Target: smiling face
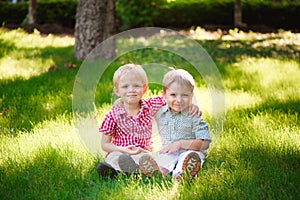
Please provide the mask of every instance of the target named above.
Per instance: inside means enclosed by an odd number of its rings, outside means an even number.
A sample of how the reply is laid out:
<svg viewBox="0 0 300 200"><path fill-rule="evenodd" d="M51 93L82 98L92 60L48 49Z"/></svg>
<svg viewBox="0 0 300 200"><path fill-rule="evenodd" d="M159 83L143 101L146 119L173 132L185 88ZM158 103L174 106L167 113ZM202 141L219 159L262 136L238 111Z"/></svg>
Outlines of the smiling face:
<svg viewBox="0 0 300 200"><path fill-rule="evenodd" d="M166 90L162 92L164 99L165 97L166 102L170 108L172 112L180 112L187 109L191 105L192 101L193 93L191 89L187 86L183 84L179 84L178 82L173 82Z"/></svg>
<svg viewBox="0 0 300 200"><path fill-rule="evenodd" d="M118 86L116 87L115 88L115 93L122 99L125 104L130 104L130 105L134 104L138 104L140 100L146 91L147 89L147 85L145 85L144 81L137 76L133 73L129 73L125 75L127 76L122 76L119 80Z"/></svg>
<svg viewBox="0 0 300 200"><path fill-rule="evenodd" d="M118 69L116 71L114 74L113 80L114 84L114 92L119 96L120 96L125 105L134 105L138 104L140 100L146 91L148 87L147 84L147 77L145 72L141 66L139 65L131 64L127 64L122 66Z"/></svg>
<svg viewBox="0 0 300 200"><path fill-rule="evenodd" d="M195 82L191 74L185 70L181 69L174 69L165 74L165 75L163 79L163 89L162 93L169 107L170 107L172 112L180 112L186 110L192 103L193 92L194 88Z"/></svg>

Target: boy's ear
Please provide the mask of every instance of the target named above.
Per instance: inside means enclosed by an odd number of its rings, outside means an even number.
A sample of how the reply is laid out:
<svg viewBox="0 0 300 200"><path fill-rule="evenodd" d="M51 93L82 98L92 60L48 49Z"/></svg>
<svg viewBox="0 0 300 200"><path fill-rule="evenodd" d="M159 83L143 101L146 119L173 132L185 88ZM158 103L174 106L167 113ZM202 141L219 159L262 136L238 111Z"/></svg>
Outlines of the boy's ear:
<svg viewBox="0 0 300 200"><path fill-rule="evenodd" d="M164 90L162 90L161 93L162 93L162 97L165 98L166 94Z"/></svg>
<svg viewBox="0 0 300 200"><path fill-rule="evenodd" d="M119 96L117 87L114 87L114 93Z"/></svg>
<svg viewBox="0 0 300 200"><path fill-rule="evenodd" d="M145 85L143 90L143 94L145 94L148 88L148 85Z"/></svg>

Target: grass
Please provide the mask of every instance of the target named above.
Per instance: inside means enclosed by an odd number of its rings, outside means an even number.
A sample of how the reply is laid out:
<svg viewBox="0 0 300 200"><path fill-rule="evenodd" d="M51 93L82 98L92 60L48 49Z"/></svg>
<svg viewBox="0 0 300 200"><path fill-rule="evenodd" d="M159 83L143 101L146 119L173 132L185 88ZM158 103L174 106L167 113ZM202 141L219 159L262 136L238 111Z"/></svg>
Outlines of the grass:
<svg viewBox="0 0 300 200"><path fill-rule="evenodd" d="M300 35L289 32L281 32L274 34L244 33L235 29L225 35L218 32L208 32L200 28L187 33L201 44L213 58L219 68L226 91L226 120L221 134L211 150L198 178L192 182L165 180L159 178L127 177L120 175L116 180L98 178L95 168L100 159L89 153L77 135L73 121L72 108L72 91L76 74L81 63L75 60L73 50L74 38L66 36L43 36L38 33L28 34L20 30L8 31L0 29L0 169L0 199L207 199L300 199L300 193L300 125L299 121L300 101ZM144 58L151 60L151 55L146 52L138 52L122 57L108 70L97 89L111 95L112 86L111 82L112 72L121 63ZM204 112L205 119L210 123L209 95L200 77L195 74L199 91L197 96ZM97 118L100 122L111 105L110 99L96 94ZM189 67L181 59L175 59L177 66ZM70 62L76 65L74 69L65 66ZM155 93L153 88L147 95Z"/></svg>

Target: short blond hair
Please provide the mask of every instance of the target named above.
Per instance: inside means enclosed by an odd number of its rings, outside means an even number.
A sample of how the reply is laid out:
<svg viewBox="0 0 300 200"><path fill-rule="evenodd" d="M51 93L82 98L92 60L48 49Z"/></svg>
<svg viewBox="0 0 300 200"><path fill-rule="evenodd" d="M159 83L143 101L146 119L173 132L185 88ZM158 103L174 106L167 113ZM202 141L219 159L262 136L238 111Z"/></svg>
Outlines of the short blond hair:
<svg viewBox="0 0 300 200"><path fill-rule="evenodd" d="M113 79L114 87L118 87L119 81L122 77L127 75L128 73L133 74L139 78L145 86L148 82L146 73L143 68L139 65L133 64L125 64L117 69L114 74Z"/></svg>
<svg viewBox="0 0 300 200"><path fill-rule="evenodd" d="M164 93L169 88L172 83L176 82L180 84L184 84L186 86L191 89L192 93L194 91L195 83L193 76L187 71L182 69L172 69L171 71L167 72L164 76L162 83Z"/></svg>

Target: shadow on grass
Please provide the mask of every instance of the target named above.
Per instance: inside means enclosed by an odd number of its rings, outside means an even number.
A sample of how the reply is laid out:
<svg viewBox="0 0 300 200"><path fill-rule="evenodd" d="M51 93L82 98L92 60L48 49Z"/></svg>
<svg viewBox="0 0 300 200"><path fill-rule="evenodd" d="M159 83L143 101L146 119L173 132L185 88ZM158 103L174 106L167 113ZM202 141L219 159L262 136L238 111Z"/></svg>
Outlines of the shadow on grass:
<svg viewBox="0 0 300 200"><path fill-rule="evenodd" d="M300 199L300 194L299 190L300 184L300 150L297 141L292 141L289 134L283 127L290 127L290 131L297 130L293 127L299 127L298 119L300 108L300 101L292 99L287 101L271 100L267 100L256 107L236 110L227 112L228 118L234 118L226 121L223 134L228 134L230 138L235 137L234 141L225 142L227 145L222 146L221 149L216 149L211 152L205 167L208 171L208 177L216 173L213 177L213 183L208 185L209 190L213 190L213 195L210 191L205 197L215 199ZM264 125L274 127L262 129L267 131L274 130L274 134L281 134L276 131L282 130L282 140L274 139L272 133L267 133L261 132L262 136L259 137L260 132L252 133L257 127L252 127L251 119L262 114L267 116L271 121L266 120ZM293 139L297 133L292 131ZM218 180L217 186L213 184L215 180ZM291 141L285 144L285 141Z"/></svg>
<svg viewBox="0 0 300 200"><path fill-rule="evenodd" d="M18 50L23 53L27 59L44 58L46 59L50 57L55 62L54 67L48 69L48 71L37 76L33 76L28 79L20 77L16 77L0 80L0 96L1 98L0 111L3 111L0 121L0 127L1 133L8 134L15 134L17 130L22 130L29 131L38 123L44 120L53 119L59 114L67 114L71 113L72 105L71 106L72 96L72 91L76 73L80 62L75 61L73 53L73 46L59 48L47 47L39 49L22 49ZM75 63L77 67L75 69L64 66L64 64L69 62ZM44 70L51 66L42 66Z"/></svg>
<svg viewBox="0 0 300 200"><path fill-rule="evenodd" d="M273 113L276 111L282 112L282 113L300 116L300 100L291 100L283 101L283 102L279 100L266 100L265 103L261 104L261 105L254 109L247 109L246 112L249 113L256 115L257 114L261 112L267 113L267 112L272 114Z"/></svg>
<svg viewBox="0 0 300 200"><path fill-rule="evenodd" d="M270 147L262 142L261 144L248 146L240 144L240 149L234 154L230 153L230 149L223 149L221 155L215 157L208 160L207 168L212 168L205 174L210 178L212 177L212 184L207 183L208 192L204 194L198 194L205 199L299 199L300 195L299 189L300 185L300 174L299 170L300 164L300 151L299 149L287 147L283 148ZM215 169L216 176L213 176L214 173L212 169Z"/></svg>
<svg viewBox="0 0 300 200"><path fill-rule="evenodd" d="M8 53L9 55L9 52L16 48L14 44L0 38L0 58L5 57Z"/></svg>
<svg viewBox="0 0 300 200"><path fill-rule="evenodd" d="M296 116L296 117L300 115L300 100L293 99L282 101L274 99L273 100L267 99L265 101L253 108L242 109L236 110L235 108L234 112L236 113L236 116L240 116L244 118L246 116L247 116L251 119L252 117L257 115L260 114L265 114L267 113L275 118L279 119L280 116L278 116L279 113L283 113L286 117L291 115ZM294 121L292 121L296 124L298 123Z"/></svg>
<svg viewBox="0 0 300 200"><path fill-rule="evenodd" d="M1 178L0 183L0 195L1 199L108 199L116 195L127 196L127 186L132 191L132 183L134 183L135 187L148 187L160 185L166 186L166 181L159 179L138 178L137 176L133 176L119 175L116 179L104 178L99 178L95 168L97 164L96 159L88 156L83 158L82 154L78 159L78 154L71 150L61 149L50 146L39 148L33 158L28 157L24 160L16 162L13 159L5 162L0 166L0 174ZM91 158L93 163L91 166Z"/></svg>
<svg viewBox="0 0 300 200"><path fill-rule="evenodd" d="M232 63L237 62L243 59L243 57L251 57L258 58L267 57L285 60L289 59L297 61L299 64L300 58L300 45L293 45L285 42L281 37L271 37L266 39L254 40L203 40L198 40L199 44L205 49L216 63L221 73L226 75L226 68L224 68L228 63Z"/></svg>
<svg viewBox="0 0 300 200"><path fill-rule="evenodd" d="M70 152L62 152L62 150L50 146L45 148L40 148L38 153L34 157L27 160L23 160L18 163L14 162L8 162L1 166L0 171L1 178L0 183L0 195L1 199L84 199L85 196L90 196L89 192L90 188L96 184L96 172L94 168L89 171L83 170L83 168L87 168L84 161L80 162L81 161L76 162L73 160L77 160L76 155L70 150Z"/></svg>
<svg viewBox="0 0 300 200"><path fill-rule="evenodd" d="M300 197L299 186L300 188L300 174L299 170L300 166L300 150L289 146L282 148L271 148L262 143L260 146L252 147L243 147L240 152L241 162L246 165L246 169L250 171L251 187L244 187L245 191L249 190L249 193L255 194L262 199L299 199ZM272 191L270 193L267 191Z"/></svg>
<svg viewBox="0 0 300 200"><path fill-rule="evenodd" d="M4 97L2 100L1 110L8 109L7 113L3 114L0 121L0 128L6 133L14 134L16 130L23 130L30 131L37 123L54 118L59 114L67 114L71 113L72 106L71 103L71 96L75 75L75 71L65 70L58 70L54 72L49 72L26 80L22 78L16 78L13 80L4 80L0 81L1 92L0 96Z"/></svg>

